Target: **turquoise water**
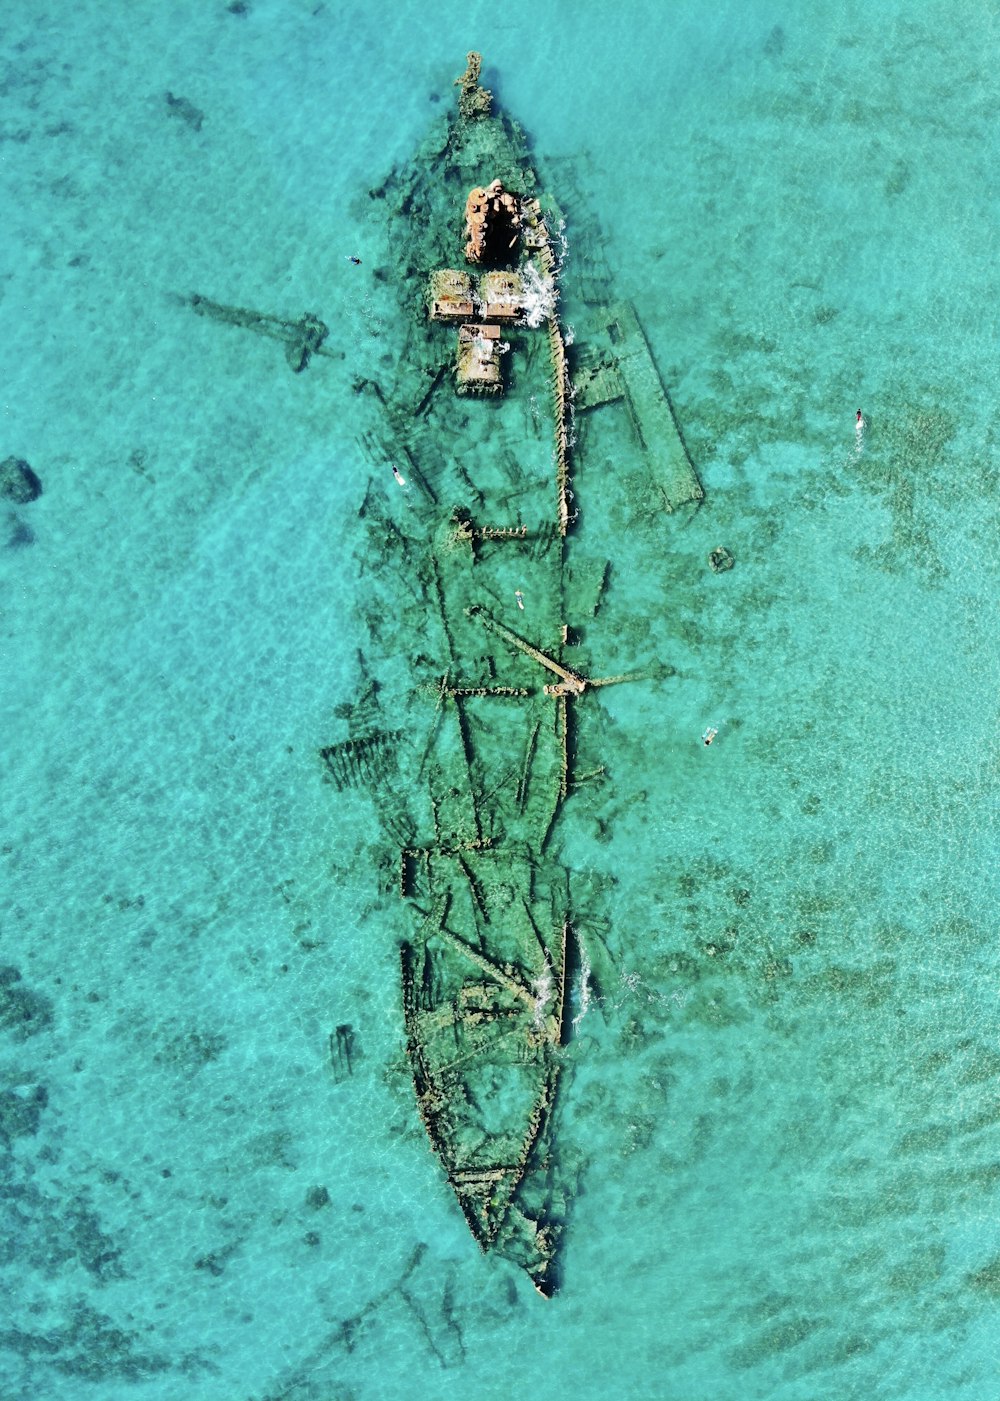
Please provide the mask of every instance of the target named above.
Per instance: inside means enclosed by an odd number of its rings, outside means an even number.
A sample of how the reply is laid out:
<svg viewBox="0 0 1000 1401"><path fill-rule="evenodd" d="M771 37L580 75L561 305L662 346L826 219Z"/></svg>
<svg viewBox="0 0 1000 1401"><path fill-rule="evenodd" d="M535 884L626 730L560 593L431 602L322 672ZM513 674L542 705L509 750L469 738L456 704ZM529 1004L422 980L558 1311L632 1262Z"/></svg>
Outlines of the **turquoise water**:
<svg viewBox="0 0 1000 1401"><path fill-rule="evenodd" d="M38 4L11 5L3 41L0 455L28 458L45 487L37 502L2 509L3 914L0 999L1 1393L18 1398L497 1398L536 1389L552 1397L982 1398L996 1393L1000 1280L1000 1058L995 1027L997 474L996 19L981 5L740 4L435 6L269 3ZM599 429L577 480L592 548L621 561L589 641L609 673L662 658L678 672L667 684L608 689L581 722L581 756L611 773L600 823L565 812L564 854L583 892L605 886L602 995L579 1024L558 1130L565 1177L574 1189L559 1296L550 1304L473 1244L421 1130L405 1065L398 988L399 905L380 894L378 833L365 795L323 785L316 750L343 734L333 708L358 690L372 590L356 518L371 472L356 439L374 420L354 381L389 376L405 337L393 288L372 275L386 256L384 227L367 191L414 151L473 45L486 53L486 80L545 157L576 159L619 292L637 303L707 495L693 519L597 515L602 472L628 473L627 445ZM294 376L276 343L193 316L181 299L191 292L281 315L320 314L339 353ZM340 1023L355 1028L353 1074L335 1073L328 1037ZM388 696L406 688L402 653L378 661ZM737 567L714 576L705 557L724 543ZM572 208L564 311L573 322ZM860 454L853 423L860 405L869 423Z"/></svg>

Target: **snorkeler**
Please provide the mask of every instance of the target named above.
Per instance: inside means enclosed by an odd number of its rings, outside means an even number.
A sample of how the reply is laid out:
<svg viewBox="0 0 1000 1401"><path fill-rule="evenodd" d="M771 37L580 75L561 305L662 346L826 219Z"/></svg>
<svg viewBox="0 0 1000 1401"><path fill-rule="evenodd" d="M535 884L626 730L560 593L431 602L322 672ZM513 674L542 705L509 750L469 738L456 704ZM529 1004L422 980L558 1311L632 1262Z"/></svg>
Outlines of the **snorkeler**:
<svg viewBox="0 0 1000 1401"><path fill-rule="evenodd" d="M718 733L718 727L709 727L703 734L701 738L706 747L711 745Z"/></svg>
<svg viewBox="0 0 1000 1401"><path fill-rule="evenodd" d="M391 464L391 469L395 479L401 487L406 487L406 481L394 464Z"/></svg>
<svg viewBox="0 0 1000 1401"><path fill-rule="evenodd" d="M519 609L523 611L524 610L523 593L519 590L515 590L515 598Z"/></svg>
<svg viewBox="0 0 1000 1401"><path fill-rule="evenodd" d="M345 255L352 264L356 266L361 264L362 260L358 257L354 255Z"/></svg>

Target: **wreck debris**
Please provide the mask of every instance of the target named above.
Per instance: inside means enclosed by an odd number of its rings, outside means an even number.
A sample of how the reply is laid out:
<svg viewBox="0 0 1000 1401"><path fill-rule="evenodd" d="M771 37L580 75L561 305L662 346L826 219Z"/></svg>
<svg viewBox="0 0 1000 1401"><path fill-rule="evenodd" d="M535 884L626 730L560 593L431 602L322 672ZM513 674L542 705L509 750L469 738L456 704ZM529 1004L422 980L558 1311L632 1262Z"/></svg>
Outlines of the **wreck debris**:
<svg viewBox="0 0 1000 1401"><path fill-rule="evenodd" d="M479 86L482 61L481 53L470 51L467 55L467 67L464 73L455 81L455 85L460 87L459 104L459 114L462 119L472 121L489 116L492 102L492 92Z"/></svg>
<svg viewBox="0 0 1000 1401"><path fill-rule="evenodd" d="M609 333L615 346L617 368L622 382L626 407L639 444L653 466L653 478L662 494L666 508L672 511L682 504L703 499L704 493L682 439L669 397L664 387L645 336L634 309L629 303L620 303L609 322Z"/></svg>
<svg viewBox="0 0 1000 1401"><path fill-rule="evenodd" d="M399 731L382 731L357 739L352 738L320 749L320 754L335 785L341 791L348 788L365 786L381 781L386 777L392 749L399 741L401 736Z"/></svg>
<svg viewBox="0 0 1000 1401"><path fill-rule="evenodd" d="M587 684L585 679L577 675L515 633L504 624L493 618L480 606L473 606L467 610L470 616L478 617L483 626L493 631L529 656L541 665L560 677L563 685L567 691L577 694L582 694Z"/></svg>
<svg viewBox="0 0 1000 1401"><path fill-rule="evenodd" d="M500 360L501 347L499 326L489 325L463 324L459 330L456 364L457 387L461 393L498 393L502 391Z"/></svg>
<svg viewBox="0 0 1000 1401"><path fill-rule="evenodd" d="M567 697L566 692L562 691L557 694L556 703L556 727L559 738L561 763L559 791L561 800L565 800L568 795L569 787L569 717Z"/></svg>
<svg viewBox="0 0 1000 1401"><path fill-rule="evenodd" d="M602 355L589 346L579 351L573 374L573 385L575 392L575 409L580 412L619 402L624 398L625 389L613 355L609 352Z"/></svg>
<svg viewBox="0 0 1000 1401"><path fill-rule="evenodd" d="M495 270L482 275L478 285L478 297L483 317L488 321L516 323L523 318L525 310L525 292L521 275L514 271Z"/></svg>
<svg viewBox="0 0 1000 1401"><path fill-rule="evenodd" d="M285 319L250 309L219 304L199 294L192 294L186 301L197 314L240 327L283 342L287 361L296 374L306 369L312 354L331 355L336 354L323 346L329 334L329 328L315 315L307 312L296 320Z"/></svg>
<svg viewBox="0 0 1000 1401"><path fill-rule="evenodd" d="M453 516L456 526L454 537L456 541L468 542L474 548L476 544L483 541L514 540L528 540L528 528L526 524L505 527L477 526L466 512L456 510Z"/></svg>
<svg viewBox="0 0 1000 1401"><path fill-rule="evenodd" d="M568 393L568 375L564 342L556 318L549 318L547 328L552 364L552 385L554 401L554 423L556 476L558 499L557 517L560 536L565 536L573 516L570 509L569 468Z"/></svg>
<svg viewBox="0 0 1000 1401"><path fill-rule="evenodd" d="M540 725L540 721L536 721L527 741L521 775L516 794L519 811L523 812L526 799L529 776L537 742Z"/></svg>
<svg viewBox="0 0 1000 1401"><path fill-rule="evenodd" d="M436 936L481 976L453 988L440 1013L420 990L426 982L415 946L405 943L401 950L404 1019L418 1107L433 1148L441 1160L471 1232L484 1251L495 1245L503 1232L512 1233L511 1252L521 1258L538 1292L549 1296L555 1287L550 1271L558 1233L553 1225L540 1243L537 1223L518 1210L515 1197L552 1110L559 1067L550 1055L561 1045L565 989L567 921L542 951L533 932L520 940L525 953L535 946L534 977L518 966L481 953L444 926L442 909L438 914ZM494 1125L489 1133L469 1138L466 1121L473 1108L468 1098L450 1092L456 1073L468 1078L484 1052L490 1069L489 1081L513 1102L524 1104L527 1115ZM517 907L510 906L510 923L517 923Z"/></svg>
<svg viewBox="0 0 1000 1401"><path fill-rule="evenodd" d="M329 1038L330 1059L337 1081L352 1076L356 1037L352 1026L346 1023L338 1025Z"/></svg>
<svg viewBox="0 0 1000 1401"><path fill-rule="evenodd" d="M467 321L475 315L472 279L468 273L453 269L440 269L431 274L428 296L429 314L432 319L444 321Z"/></svg>
<svg viewBox="0 0 1000 1401"><path fill-rule="evenodd" d="M465 256L471 263L502 264L516 260L516 249L520 235L521 219L519 200L514 194L505 190L501 181L497 178L487 187L474 187L468 195L465 208L466 236Z"/></svg>

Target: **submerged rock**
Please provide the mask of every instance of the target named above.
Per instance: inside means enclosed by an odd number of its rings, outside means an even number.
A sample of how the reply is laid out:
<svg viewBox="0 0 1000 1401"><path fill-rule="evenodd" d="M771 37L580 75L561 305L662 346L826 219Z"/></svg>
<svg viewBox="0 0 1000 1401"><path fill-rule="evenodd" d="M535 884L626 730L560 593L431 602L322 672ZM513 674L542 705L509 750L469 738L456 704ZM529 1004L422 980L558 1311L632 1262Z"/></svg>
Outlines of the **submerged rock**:
<svg viewBox="0 0 1000 1401"><path fill-rule="evenodd" d="M167 91L165 97L169 115L179 119L195 131L200 131L204 120L204 113L186 98Z"/></svg>
<svg viewBox="0 0 1000 1401"><path fill-rule="evenodd" d="M41 481L26 460L11 456L0 462L0 498L10 500L18 504L26 504L38 498L42 493Z"/></svg>
<svg viewBox="0 0 1000 1401"><path fill-rule="evenodd" d="M0 1031L12 1031L20 1040L51 1027L53 1019L52 1005L48 998L31 990L23 982L19 970L12 966L0 966Z"/></svg>
<svg viewBox="0 0 1000 1401"><path fill-rule="evenodd" d="M725 547L715 547L708 556L710 566L714 572L719 573L733 568L735 563L734 555Z"/></svg>
<svg viewBox="0 0 1000 1401"><path fill-rule="evenodd" d="M11 510L6 513L5 521L6 539L6 547L12 549L19 549L33 544L35 539L34 533L31 529L20 517L16 511Z"/></svg>
<svg viewBox="0 0 1000 1401"><path fill-rule="evenodd" d="M32 1092L6 1091L0 1093L0 1144L8 1148L16 1138L37 1135L42 1110L47 1103L48 1095L44 1086L38 1085Z"/></svg>

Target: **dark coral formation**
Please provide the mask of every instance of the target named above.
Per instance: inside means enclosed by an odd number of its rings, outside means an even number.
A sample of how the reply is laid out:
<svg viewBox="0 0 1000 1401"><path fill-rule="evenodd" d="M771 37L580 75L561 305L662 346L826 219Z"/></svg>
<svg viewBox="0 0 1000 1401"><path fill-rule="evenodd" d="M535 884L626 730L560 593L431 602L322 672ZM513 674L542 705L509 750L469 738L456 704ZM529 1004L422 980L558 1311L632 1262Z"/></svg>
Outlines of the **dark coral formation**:
<svg viewBox="0 0 1000 1401"><path fill-rule="evenodd" d="M167 90L165 97L169 114L183 122L194 131L200 131L204 120L204 113L185 97L176 95Z"/></svg>
<svg viewBox="0 0 1000 1401"><path fill-rule="evenodd" d="M37 1133L42 1112L48 1101L48 1095L44 1086L38 1085L31 1091L11 1090L0 1092L0 1146L8 1149L15 1139L27 1136L33 1136Z"/></svg>
<svg viewBox="0 0 1000 1401"><path fill-rule="evenodd" d="M52 1005L48 998L31 990L23 983L20 971L12 966L1 966L0 971L0 1030L9 1030L22 1039L46 1030L51 1026L53 1018Z"/></svg>
<svg viewBox="0 0 1000 1401"><path fill-rule="evenodd" d="M8 500L20 505L27 504L37 499L42 493L42 484L37 475L26 460L10 455L0 463L0 498Z"/></svg>
<svg viewBox="0 0 1000 1401"><path fill-rule="evenodd" d="M733 568L735 563L734 555L726 547L718 546L711 551L708 557L710 566L715 573L721 573Z"/></svg>

